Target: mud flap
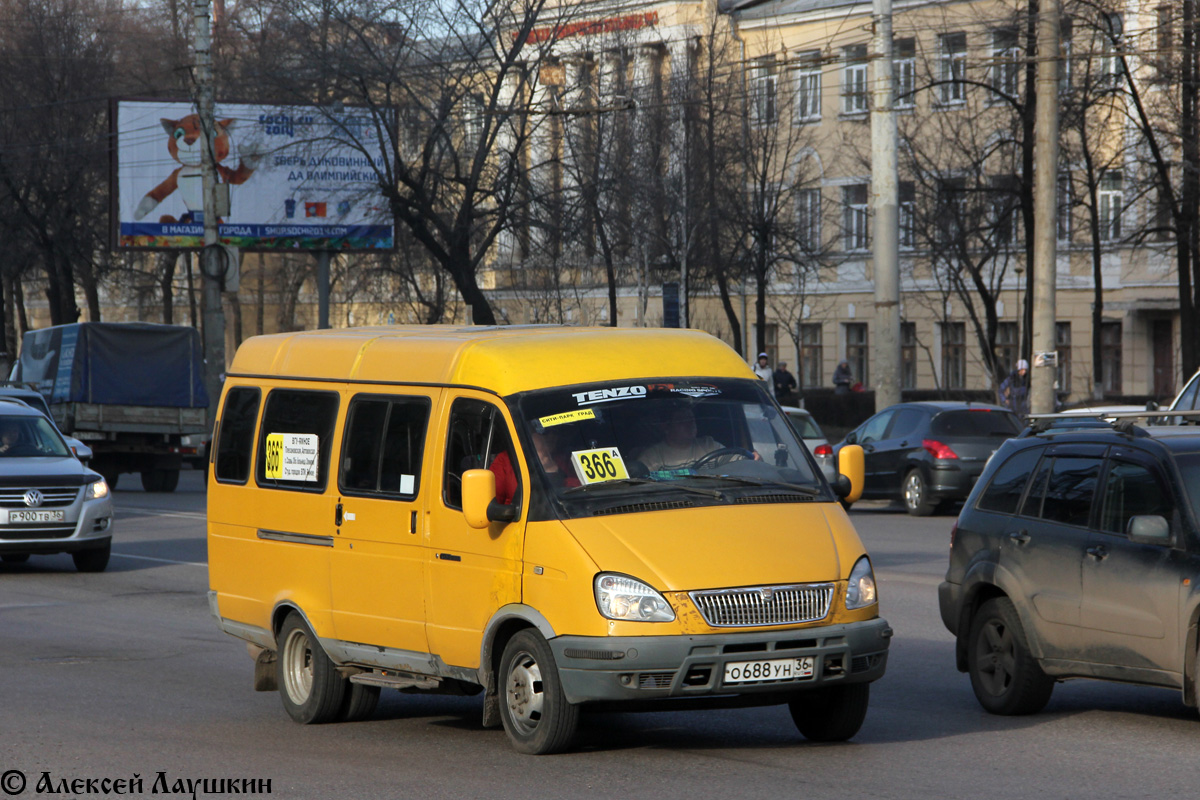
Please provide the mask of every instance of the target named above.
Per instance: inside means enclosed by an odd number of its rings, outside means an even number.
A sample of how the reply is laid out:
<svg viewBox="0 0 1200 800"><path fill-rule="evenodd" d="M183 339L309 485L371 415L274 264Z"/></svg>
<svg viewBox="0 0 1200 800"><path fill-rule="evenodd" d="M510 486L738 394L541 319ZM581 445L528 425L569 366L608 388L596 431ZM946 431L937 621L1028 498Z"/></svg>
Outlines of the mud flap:
<svg viewBox="0 0 1200 800"><path fill-rule="evenodd" d="M277 654L273 651L263 649L255 657L254 690L261 692L272 692L278 689L276 674L276 666Z"/></svg>

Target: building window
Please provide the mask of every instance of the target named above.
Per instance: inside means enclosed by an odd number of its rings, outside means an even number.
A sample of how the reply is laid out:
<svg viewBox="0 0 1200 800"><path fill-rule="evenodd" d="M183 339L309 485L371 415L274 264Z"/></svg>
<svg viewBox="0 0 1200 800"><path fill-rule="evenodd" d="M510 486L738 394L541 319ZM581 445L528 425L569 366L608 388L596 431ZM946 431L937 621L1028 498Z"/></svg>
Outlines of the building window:
<svg viewBox="0 0 1200 800"><path fill-rule="evenodd" d="M804 52L797 56L798 65L795 71L797 120L803 122L819 120L821 116L821 64L819 51Z"/></svg>
<svg viewBox="0 0 1200 800"><path fill-rule="evenodd" d="M866 112L868 108L867 99L867 45L853 45L844 48L843 107L844 113L850 114Z"/></svg>
<svg viewBox="0 0 1200 800"><path fill-rule="evenodd" d="M1101 326L1101 367L1102 371L1101 380L1102 388L1105 395L1120 395L1122 391L1122 322L1104 322Z"/></svg>
<svg viewBox="0 0 1200 800"><path fill-rule="evenodd" d="M1018 358L1019 343L1018 338L1018 324L1014 322L998 322L995 351L997 371L997 380L1003 380L1012 371Z"/></svg>
<svg viewBox="0 0 1200 800"><path fill-rule="evenodd" d="M1149 231L1151 239L1157 241L1168 241L1174 236L1174 210L1171 196L1163 187L1161 181L1157 181L1152 194L1153 207L1152 211L1153 219L1151 230Z"/></svg>
<svg viewBox="0 0 1200 800"><path fill-rule="evenodd" d="M959 244L963 228L964 202L967 192L966 179L953 177L940 180L937 185L937 212L935 220L937 240L942 244L952 246Z"/></svg>
<svg viewBox="0 0 1200 800"><path fill-rule="evenodd" d="M464 151L469 152L476 149L479 145L483 137L485 117L485 110L482 97L476 94L466 94L462 100L462 115Z"/></svg>
<svg viewBox="0 0 1200 800"><path fill-rule="evenodd" d="M1064 15L1061 20L1059 78L1059 93L1066 93L1071 90L1072 78L1073 32L1073 20L1068 16Z"/></svg>
<svg viewBox="0 0 1200 800"><path fill-rule="evenodd" d="M992 231L992 239L999 248L1011 246L1019 243L1019 218L1017 213L1019 197L1019 180L1013 175L991 176L989 213L991 217L989 221Z"/></svg>
<svg viewBox="0 0 1200 800"><path fill-rule="evenodd" d="M1121 239L1122 231L1123 197L1123 177L1121 171L1107 171L1102 176L1100 182L1099 197L1100 239L1106 241L1117 241Z"/></svg>
<svg viewBox="0 0 1200 800"><path fill-rule="evenodd" d="M942 323L942 361L943 387L947 389L961 389L965 387L966 367L965 323L959 322Z"/></svg>
<svg viewBox="0 0 1200 800"><path fill-rule="evenodd" d="M843 187L844 225L844 250L849 251L862 251L868 248L868 184L854 184Z"/></svg>
<svg viewBox="0 0 1200 800"><path fill-rule="evenodd" d="M1021 58L1018 49L1018 34L1016 29L1007 28L992 32L992 64L990 68L990 84L994 93L989 97L993 103L1008 98L1016 98L1018 91Z"/></svg>
<svg viewBox="0 0 1200 800"><path fill-rule="evenodd" d="M768 362L773 370L778 363L778 326L775 324L765 324L762 329L763 334L764 348L762 352L766 352L768 356Z"/></svg>
<svg viewBox="0 0 1200 800"><path fill-rule="evenodd" d="M1073 186L1069 173L1060 173L1057 182L1057 206L1056 229L1057 240L1064 243L1071 241L1072 227L1072 211L1074 203Z"/></svg>
<svg viewBox="0 0 1200 800"><path fill-rule="evenodd" d="M822 365L823 361L822 344L822 327L820 323L801 323L799 328L800 336L800 362L798 370L798 378L801 390L805 387L819 387L822 383Z"/></svg>
<svg viewBox="0 0 1200 800"><path fill-rule="evenodd" d="M846 356L852 375L852 384L859 383L864 387L869 385L868 330L866 323L846 323L845 327L847 344L846 351Z"/></svg>
<svg viewBox="0 0 1200 800"><path fill-rule="evenodd" d="M915 40L911 38L894 40L894 64L895 106L899 109L913 108L915 104Z"/></svg>
<svg viewBox="0 0 1200 800"><path fill-rule="evenodd" d="M902 322L900 333L901 355L901 389L915 389L917 372L917 352L916 325L912 322Z"/></svg>
<svg viewBox="0 0 1200 800"><path fill-rule="evenodd" d="M770 125L776 122L777 104L777 80L775 60L773 56L757 60L751 68L751 100L752 118L755 124L762 125Z"/></svg>
<svg viewBox="0 0 1200 800"><path fill-rule="evenodd" d="M903 248L914 248L916 243L915 218L915 187L912 181L900 181L898 188L898 234L899 246Z"/></svg>
<svg viewBox="0 0 1200 800"><path fill-rule="evenodd" d="M1070 393L1071 389L1071 322L1057 322L1055 334L1058 365L1056 371L1056 390L1065 395Z"/></svg>
<svg viewBox="0 0 1200 800"><path fill-rule="evenodd" d="M966 85L962 82L965 77L966 55L966 33L950 33L939 36L939 62L940 100L944 105L964 102Z"/></svg>
<svg viewBox="0 0 1200 800"><path fill-rule="evenodd" d="M800 247L807 253L815 253L821 250L821 190L818 188L798 190L796 197L797 211L797 230Z"/></svg>
<svg viewBox="0 0 1200 800"><path fill-rule="evenodd" d="M1123 48L1123 17L1120 13L1105 14L1100 27L1100 34L1102 38L1100 70L1100 78L1103 83L1116 84L1120 80L1123 74L1121 55Z"/></svg>

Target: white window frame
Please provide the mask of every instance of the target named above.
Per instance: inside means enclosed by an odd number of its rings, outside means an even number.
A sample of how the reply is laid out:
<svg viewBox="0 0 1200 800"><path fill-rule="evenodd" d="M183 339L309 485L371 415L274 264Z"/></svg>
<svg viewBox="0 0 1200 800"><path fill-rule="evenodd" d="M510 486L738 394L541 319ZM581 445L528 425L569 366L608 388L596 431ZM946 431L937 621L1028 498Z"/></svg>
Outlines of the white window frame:
<svg viewBox="0 0 1200 800"><path fill-rule="evenodd" d="M1121 240L1123 216L1125 210L1123 174L1119 170L1107 172L1101 176L1098 193L1100 236L1101 241L1117 242Z"/></svg>
<svg viewBox="0 0 1200 800"><path fill-rule="evenodd" d="M915 41L911 39L901 39L895 41L894 58L894 69L895 105L897 109L910 109L915 107L916 68L915 63Z"/></svg>
<svg viewBox="0 0 1200 800"><path fill-rule="evenodd" d="M809 51L797 55L798 65L794 71L796 106L796 117L798 122L812 122L821 120L822 70L819 51Z"/></svg>
<svg viewBox="0 0 1200 800"><path fill-rule="evenodd" d="M843 220L844 224L843 239L844 250L848 252L863 252L869 248L869 210L870 200L869 183L856 183L843 185L843 203L844 207ZM851 192L857 194L861 192L861 202L852 202Z"/></svg>
<svg viewBox="0 0 1200 800"><path fill-rule="evenodd" d="M822 215L821 211L822 193L820 188L807 188L798 190L796 195L797 229L801 247L807 252L815 253L821 250Z"/></svg>
<svg viewBox="0 0 1200 800"><path fill-rule="evenodd" d="M907 249L915 248L916 244L915 215L915 187L913 183L908 181L901 181L898 186L898 243L900 248Z"/></svg>
<svg viewBox="0 0 1200 800"><path fill-rule="evenodd" d="M849 115L866 113L868 109L868 65L866 44L843 47L843 113Z"/></svg>
<svg viewBox="0 0 1200 800"><path fill-rule="evenodd" d="M1010 98L1017 96L1019 88L1020 65L1019 50L1019 34L1016 29L1003 28L991 31L992 41L991 64L989 70L989 84L993 90L989 95L989 103L1003 102L1002 94Z"/></svg>
<svg viewBox="0 0 1200 800"><path fill-rule="evenodd" d="M751 119L756 125L763 126L776 124L778 117L778 87L775 60L774 56L756 60L751 69Z"/></svg>
<svg viewBox="0 0 1200 800"><path fill-rule="evenodd" d="M939 81L943 81L938 94L941 105L948 106L963 104L966 99L966 84L961 82L965 77L967 46L966 32L953 32L939 35ZM957 42L961 36L962 49L949 50L948 45L953 41Z"/></svg>

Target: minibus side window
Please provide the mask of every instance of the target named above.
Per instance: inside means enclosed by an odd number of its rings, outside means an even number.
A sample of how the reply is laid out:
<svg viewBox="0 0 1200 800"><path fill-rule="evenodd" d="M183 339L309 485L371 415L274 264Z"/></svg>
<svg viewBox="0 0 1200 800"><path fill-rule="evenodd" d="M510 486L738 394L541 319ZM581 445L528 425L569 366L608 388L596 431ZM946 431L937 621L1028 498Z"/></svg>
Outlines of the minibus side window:
<svg viewBox="0 0 1200 800"><path fill-rule="evenodd" d="M352 402L346 428L339 485L343 492L349 494L381 494L412 498L418 494L424 441L431 402L422 398L394 398L360 395Z"/></svg>
<svg viewBox="0 0 1200 800"><path fill-rule="evenodd" d="M339 399L337 393L286 389L274 389L267 396L260 430L256 474L257 483L262 487L317 492L323 491L326 485Z"/></svg>
<svg viewBox="0 0 1200 800"><path fill-rule="evenodd" d="M260 393L256 387L236 387L227 392L221 420L215 459L215 477L218 482L244 483L249 479L255 425L259 411Z"/></svg>
<svg viewBox="0 0 1200 800"><path fill-rule="evenodd" d="M520 498L520 477L507 426L501 413L494 405L478 400L460 398L454 402L449 423L443 489L443 500L448 507L462 509L462 475L466 470L488 468L497 473L497 499L504 505Z"/></svg>

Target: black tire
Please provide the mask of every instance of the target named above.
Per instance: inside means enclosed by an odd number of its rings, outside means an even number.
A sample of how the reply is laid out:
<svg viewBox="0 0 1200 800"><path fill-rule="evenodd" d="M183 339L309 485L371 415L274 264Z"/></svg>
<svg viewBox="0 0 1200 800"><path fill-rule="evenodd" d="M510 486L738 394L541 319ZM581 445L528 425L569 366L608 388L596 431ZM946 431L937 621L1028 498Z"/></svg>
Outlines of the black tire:
<svg viewBox="0 0 1200 800"><path fill-rule="evenodd" d="M31 555L27 553L10 553L1 555L0 558L4 563L18 564L27 562Z"/></svg>
<svg viewBox="0 0 1200 800"><path fill-rule="evenodd" d="M928 486L919 469L912 469L906 476L901 488L902 501L908 513L914 516L928 516L934 513L940 501L932 497L929 492Z"/></svg>
<svg viewBox="0 0 1200 800"><path fill-rule="evenodd" d="M103 572L109 563L111 552L111 540L100 547L73 552L72 558L77 571L85 573L96 573Z"/></svg>
<svg viewBox="0 0 1200 800"><path fill-rule="evenodd" d="M276 664L278 689L285 709L292 719L303 724L323 724L337 719L347 692L347 681L336 670L332 662L322 650L315 636L300 615L294 611L288 614L278 635Z"/></svg>
<svg viewBox="0 0 1200 800"><path fill-rule="evenodd" d="M578 724L579 707L568 702L564 694L554 658L547 641L535 630L526 628L513 636L504 649L498 676L501 720L513 746L518 752L541 755L561 752L569 746Z"/></svg>
<svg viewBox="0 0 1200 800"><path fill-rule="evenodd" d="M859 683L834 686L803 693L789 703L789 710L793 720L801 734L810 741L823 742L846 741L858 733L865 719L869 703L869 683Z"/></svg>
<svg viewBox="0 0 1200 800"><path fill-rule="evenodd" d="M358 722L368 719L374 714L380 695L380 687L349 683L340 709L337 716L337 722Z"/></svg>
<svg viewBox="0 0 1200 800"><path fill-rule="evenodd" d="M159 471L159 491L164 492L174 492L178 486L180 470L176 469L163 469Z"/></svg>
<svg viewBox="0 0 1200 800"><path fill-rule="evenodd" d="M1024 715L1039 712L1049 701L1055 681L1046 675L1030 652L1020 619L1012 602L1005 596L986 601L972 619L967 642L968 670L973 691L981 705L991 713L1001 715Z"/></svg>

